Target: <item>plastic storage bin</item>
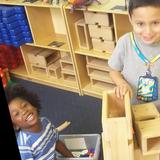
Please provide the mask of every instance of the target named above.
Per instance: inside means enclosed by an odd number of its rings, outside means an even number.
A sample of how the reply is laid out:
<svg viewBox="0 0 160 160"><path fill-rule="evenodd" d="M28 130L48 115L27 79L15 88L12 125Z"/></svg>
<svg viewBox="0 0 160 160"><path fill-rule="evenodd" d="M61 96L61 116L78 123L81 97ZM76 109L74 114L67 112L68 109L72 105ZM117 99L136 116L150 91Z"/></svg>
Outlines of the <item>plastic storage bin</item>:
<svg viewBox="0 0 160 160"><path fill-rule="evenodd" d="M59 156L58 155L57 160L98 160L100 151L100 139L101 139L99 134L71 134L67 135L59 135L59 139L65 143L66 145L65 141L66 142L65 140L69 139L71 142L73 138L75 143L75 140L79 138L83 138L85 142L87 149L94 148L94 153L93 157L84 157L70 158L66 158ZM72 151L72 148L71 150L69 146L68 149ZM78 145L78 142L77 143Z"/></svg>

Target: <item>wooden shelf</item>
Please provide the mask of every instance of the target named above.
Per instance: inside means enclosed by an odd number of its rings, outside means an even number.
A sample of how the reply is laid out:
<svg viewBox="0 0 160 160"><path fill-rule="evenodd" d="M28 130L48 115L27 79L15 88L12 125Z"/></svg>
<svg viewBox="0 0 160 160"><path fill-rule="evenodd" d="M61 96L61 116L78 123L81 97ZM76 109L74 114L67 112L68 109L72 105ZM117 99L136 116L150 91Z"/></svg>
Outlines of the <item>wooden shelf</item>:
<svg viewBox="0 0 160 160"><path fill-rule="evenodd" d="M93 84L89 83L87 84L83 87L83 90L84 94L92 96L98 98L102 99L102 94L104 90L108 90L109 91L113 90L113 86L112 88L109 84L107 88L107 85L106 88L98 87L97 86L95 87L91 85Z"/></svg>
<svg viewBox="0 0 160 160"><path fill-rule="evenodd" d="M33 3L27 2L23 2L23 0L1 0L0 4L8 5L12 5L27 6L31 6L40 7L44 7L53 8L51 7L56 8L61 8L59 7L63 4L57 5L53 5L55 4L51 5L47 3L45 3L40 0Z"/></svg>
<svg viewBox="0 0 160 160"><path fill-rule="evenodd" d="M83 49L76 49L75 52L75 54L78 54L87 56L91 56L99 58L108 59L110 58L111 54L112 53L104 53L96 51L92 50L94 49L89 50Z"/></svg>
<svg viewBox="0 0 160 160"><path fill-rule="evenodd" d="M33 39L33 43L28 43L21 46L22 55L23 57L25 66L18 67L17 69L11 71L11 74L18 77L29 79L38 83L54 86L58 88L66 89L72 91L73 88L81 95L88 95L101 98L103 89L104 87L108 90L113 89L114 87L108 73L109 69L107 65L109 59L112 53L112 47L108 52L105 48L101 51L96 51L95 46L93 48L93 40L101 43L103 41L109 41L109 43L116 42L120 36L126 33L131 29L128 16L127 11L123 10L124 0L116 1L117 0L109 1L102 0L100 6L96 1L87 7L87 11L83 8L74 10L74 14L70 12L71 10L71 5L66 2L56 5L50 5L39 0L33 3L27 2L23 3L23 0L1 0L0 4L15 6L15 5L24 6L27 18ZM38 66L32 66L27 54L34 48L37 49L43 49L54 50L61 56L60 61L60 68L55 68L49 73L54 75L52 76L48 77L48 69L42 66L38 68L35 68ZM43 70L43 73L33 72L33 68L38 70ZM62 46L56 46L54 42L61 42ZM99 34L95 34L94 30L99 30L101 37ZM87 65L92 71L88 74L87 70ZM86 57L91 57L92 60L87 62ZM118 6L122 7L122 10L113 8ZM126 26L124 29L122 21L123 20ZM103 35L104 30L108 32ZM91 15L96 15L96 19ZM101 52L105 49L105 53ZM67 59L66 55L70 55Z"/></svg>
<svg viewBox="0 0 160 160"><path fill-rule="evenodd" d="M26 67L24 65L20 65L22 66L19 66L15 69L10 70L10 74L14 75L16 77L24 77L28 78L29 76L27 72Z"/></svg>

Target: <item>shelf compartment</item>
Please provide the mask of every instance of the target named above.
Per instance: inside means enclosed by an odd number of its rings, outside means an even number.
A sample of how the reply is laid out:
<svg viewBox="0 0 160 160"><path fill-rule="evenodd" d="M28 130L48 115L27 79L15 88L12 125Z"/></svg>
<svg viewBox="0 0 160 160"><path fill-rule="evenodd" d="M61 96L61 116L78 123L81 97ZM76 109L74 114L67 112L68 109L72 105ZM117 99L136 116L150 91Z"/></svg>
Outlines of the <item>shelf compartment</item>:
<svg viewBox="0 0 160 160"><path fill-rule="evenodd" d="M91 83L92 87L104 89L105 88L106 89L107 88L108 92L110 90L114 90L112 89L116 86L110 83L108 83L92 78L91 76L90 80L91 78Z"/></svg>
<svg viewBox="0 0 160 160"><path fill-rule="evenodd" d="M65 24L63 15L60 8L39 7L31 6L26 6L26 11L32 34L34 41L35 44L38 45L44 45L48 46L50 44L54 41L61 42L68 45L67 38L67 34L65 28ZM60 26L62 27L59 27Z"/></svg>
<svg viewBox="0 0 160 160"><path fill-rule="evenodd" d="M132 27L130 23L128 15L118 14L113 14L114 26L115 35L116 41L117 42L119 38L123 35L128 32L131 32L132 31Z"/></svg>
<svg viewBox="0 0 160 160"><path fill-rule="evenodd" d="M108 72L96 69L92 68L91 66L87 65L87 68L88 74L90 77L100 81L109 83L114 84L114 83L111 79Z"/></svg>
<svg viewBox="0 0 160 160"><path fill-rule="evenodd" d="M71 64L65 63L61 63L61 68L63 71L64 72L70 73L70 74L74 75L75 73L74 72L73 65Z"/></svg>
<svg viewBox="0 0 160 160"><path fill-rule="evenodd" d="M86 56L86 60L88 65L92 66L92 68L93 68L106 71L110 71L110 69L108 65L108 61L104 59L96 58L97 57Z"/></svg>
<svg viewBox="0 0 160 160"><path fill-rule="evenodd" d="M68 54L66 55L64 55L60 60L61 63L67 63L72 64L73 63L70 55Z"/></svg>
<svg viewBox="0 0 160 160"><path fill-rule="evenodd" d="M84 17L83 11L79 10L75 10L74 13L74 14L70 12L70 8L65 8L64 10L64 14L66 21L66 23L67 27L70 40L72 48L75 50L77 48L79 48L79 44L76 31L75 23L80 20L85 18Z"/></svg>
<svg viewBox="0 0 160 160"><path fill-rule="evenodd" d="M62 72L62 76L64 81L69 81L67 82L75 83L76 82L76 78L75 75L72 75L67 73L63 71Z"/></svg>

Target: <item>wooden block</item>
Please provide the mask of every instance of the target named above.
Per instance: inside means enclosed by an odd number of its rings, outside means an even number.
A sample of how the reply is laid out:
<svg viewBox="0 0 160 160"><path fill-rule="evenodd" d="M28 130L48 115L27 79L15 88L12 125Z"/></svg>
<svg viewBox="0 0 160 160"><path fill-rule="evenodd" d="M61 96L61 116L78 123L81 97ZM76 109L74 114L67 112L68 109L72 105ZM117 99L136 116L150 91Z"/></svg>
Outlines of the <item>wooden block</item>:
<svg viewBox="0 0 160 160"><path fill-rule="evenodd" d="M46 67L55 61L60 58L60 57L59 53L58 55L56 51L47 49L42 49L44 50L38 49L38 51L35 50L35 49L29 53L28 56L30 63L35 64L36 66L40 65L38 66L42 66Z"/></svg>
<svg viewBox="0 0 160 160"><path fill-rule="evenodd" d="M86 49L90 50L92 47L93 49L91 39L89 35L88 27L85 23L84 19L79 19L81 20L78 20L75 24L77 38L78 40L79 48Z"/></svg>
<svg viewBox="0 0 160 160"><path fill-rule="evenodd" d="M99 39L92 38L93 49L96 51L103 52L107 52L111 53L115 47L115 42L113 41L106 41Z"/></svg>
<svg viewBox="0 0 160 160"><path fill-rule="evenodd" d="M67 56L62 57L60 60L60 64L62 72L67 74L74 75L75 75L75 74L72 62L71 57L67 55Z"/></svg>
<svg viewBox="0 0 160 160"><path fill-rule="evenodd" d="M142 153L138 145L137 144L136 138L134 138L134 160L159 160L160 157L159 154L151 155L145 155L147 156L142 155Z"/></svg>
<svg viewBox="0 0 160 160"><path fill-rule="evenodd" d="M48 76L51 78L55 78L59 79L61 76L61 68L59 60L57 60L57 61L48 66L47 71L48 69Z"/></svg>
<svg viewBox="0 0 160 160"><path fill-rule="evenodd" d="M131 112L130 99L129 92L127 92L124 98L125 99L118 99L113 91L111 92L104 91L103 93L102 106L102 126L104 134L105 140L108 141L108 145L110 152L107 152L111 158L106 160L133 160L134 156L134 150L132 126L132 119Z"/></svg>
<svg viewBox="0 0 160 160"><path fill-rule="evenodd" d="M110 83L109 83L95 79L93 78L95 77L90 77L92 87L95 88L103 89L103 90L107 89L109 92L109 90L113 90L115 86L114 84Z"/></svg>
<svg viewBox="0 0 160 160"><path fill-rule="evenodd" d="M133 115L134 121L140 121L152 119L159 118L160 116L159 112L156 107L154 103L147 103L143 104L133 105L132 108Z"/></svg>
<svg viewBox="0 0 160 160"><path fill-rule="evenodd" d="M90 77L100 81L109 83L114 84L114 83L111 78L110 79L109 72L107 71L100 70L98 69L93 69L95 68L90 65L86 65L88 74Z"/></svg>
<svg viewBox="0 0 160 160"><path fill-rule="evenodd" d="M35 48L31 50L27 55L30 63L34 64L38 63L37 60L37 56L40 52L44 50L45 49L39 48Z"/></svg>
<svg viewBox="0 0 160 160"><path fill-rule="evenodd" d="M107 26L93 25L88 25L90 36L90 37L104 40L109 41L113 41L114 39L114 37L113 26L105 27Z"/></svg>
<svg viewBox="0 0 160 160"><path fill-rule="evenodd" d="M104 59L96 58L97 57L86 56L86 60L88 65L92 66L92 68L98 69L106 71L110 71L110 67L108 65L108 61Z"/></svg>
<svg viewBox="0 0 160 160"><path fill-rule="evenodd" d="M62 76L64 81L67 81L73 83L74 82L75 84L76 80L76 79L75 75L69 74L63 71L62 72Z"/></svg>
<svg viewBox="0 0 160 160"><path fill-rule="evenodd" d="M73 75L76 73L74 73L74 69L72 64L64 63L65 62L61 63L61 69L64 73L65 72L69 73Z"/></svg>
<svg viewBox="0 0 160 160"><path fill-rule="evenodd" d="M159 133L160 129L160 119L158 118L155 119L143 121L137 121L137 129L136 131L138 143L142 151L142 154L145 155L150 155L159 154L160 152L160 131Z"/></svg>
<svg viewBox="0 0 160 160"><path fill-rule="evenodd" d="M86 25L87 24L91 24L104 26L108 26L112 24L112 20L109 15L108 13L93 12L88 11L84 11L84 16Z"/></svg>
<svg viewBox="0 0 160 160"><path fill-rule="evenodd" d="M67 63L73 64L72 63L72 61L70 56L68 55L63 56L60 60L60 63L64 63L62 62Z"/></svg>
<svg viewBox="0 0 160 160"><path fill-rule="evenodd" d="M37 65L33 64L31 64L31 69L32 73L34 73L42 75L44 74L45 76L45 73L47 77L48 75L47 67Z"/></svg>

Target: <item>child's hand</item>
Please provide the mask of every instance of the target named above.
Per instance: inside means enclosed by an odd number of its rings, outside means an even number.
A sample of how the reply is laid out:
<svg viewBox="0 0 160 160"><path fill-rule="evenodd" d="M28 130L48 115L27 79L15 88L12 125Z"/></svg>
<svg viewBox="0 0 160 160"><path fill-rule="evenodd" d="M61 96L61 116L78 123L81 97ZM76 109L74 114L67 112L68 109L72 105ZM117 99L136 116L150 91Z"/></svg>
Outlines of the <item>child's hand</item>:
<svg viewBox="0 0 160 160"><path fill-rule="evenodd" d="M114 90L115 90L115 95L116 93L117 98L119 98L123 99L126 92L129 91L130 95L131 98L133 94L132 89L128 83L123 83L121 84L117 86L116 86Z"/></svg>

